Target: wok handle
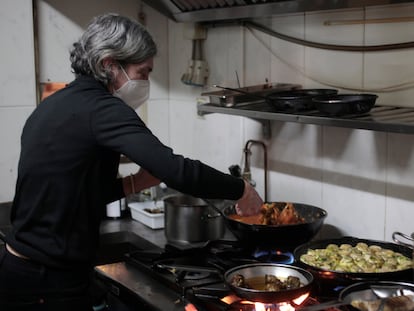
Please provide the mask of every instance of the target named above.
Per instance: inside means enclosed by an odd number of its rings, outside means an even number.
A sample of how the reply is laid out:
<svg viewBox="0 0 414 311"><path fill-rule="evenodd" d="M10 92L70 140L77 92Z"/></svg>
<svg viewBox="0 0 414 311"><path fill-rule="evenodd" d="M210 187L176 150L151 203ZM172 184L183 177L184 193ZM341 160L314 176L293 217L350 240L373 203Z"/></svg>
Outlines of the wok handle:
<svg viewBox="0 0 414 311"><path fill-rule="evenodd" d="M213 85L213 87L222 89L231 91L240 93L246 95L247 95L258 98L266 100L268 100L269 99L265 96L260 95L253 93L252 93L238 89L234 88L226 87L218 85Z"/></svg>
<svg viewBox="0 0 414 311"><path fill-rule="evenodd" d="M411 249L413 249L414 247L414 239L408 235L400 232L394 232L392 235L392 239L398 244L408 247ZM411 244L406 243L400 240L400 238L402 238L406 240L408 240L412 242Z"/></svg>

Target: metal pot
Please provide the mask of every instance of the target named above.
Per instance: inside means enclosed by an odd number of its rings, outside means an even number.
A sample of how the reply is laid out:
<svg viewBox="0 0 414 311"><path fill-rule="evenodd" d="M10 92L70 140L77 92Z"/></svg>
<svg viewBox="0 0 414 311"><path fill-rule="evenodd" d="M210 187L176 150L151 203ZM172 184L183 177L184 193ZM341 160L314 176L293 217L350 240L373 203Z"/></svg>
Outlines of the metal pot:
<svg viewBox="0 0 414 311"><path fill-rule="evenodd" d="M188 243L207 242L205 241L220 239L224 234L225 228L223 220L220 214L215 211L212 207L207 204L204 200L187 195L176 195L164 199L165 234L166 237L169 242L178 243Z"/></svg>

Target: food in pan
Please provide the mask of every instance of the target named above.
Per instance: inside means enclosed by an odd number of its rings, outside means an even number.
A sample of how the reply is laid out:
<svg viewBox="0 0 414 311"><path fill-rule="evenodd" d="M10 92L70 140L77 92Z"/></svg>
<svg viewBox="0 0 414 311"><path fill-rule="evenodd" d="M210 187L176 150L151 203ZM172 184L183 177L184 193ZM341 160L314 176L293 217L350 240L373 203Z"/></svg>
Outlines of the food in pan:
<svg viewBox="0 0 414 311"><path fill-rule="evenodd" d="M243 222L248 224L269 225L282 225L304 223L304 218L299 215L292 203L280 203L275 202L271 203L264 203L262 206L259 214L250 216L242 216L235 214L228 216L235 220Z"/></svg>
<svg viewBox="0 0 414 311"><path fill-rule="evenodd" d="M414 311L414 296L410 295L404 296L398 296L375 300L371 301L355 300L351 301L351 305L359 310L364 311L375 311L379 310L386 311Z"/></svg>
<svg viewBox="0 0 414 311"><path fill-rule="evenodd" d="M295 289L301 287L302 285L299 278L294 276L289 276L283 279L274 275L267 274L264 276L262 276L247 278L240 274L237 274L232 277L231 284L237 287L257 290L264 291L280 291L284 290Z"/></svg>
<svg viewBox="0 0 414 311"><path fill-rule="evenodd" d="M339 245L333 244L329 244L325 249L309 249L306 254L301 255L300 260L304 263L321 269L339 272L364 273L392 272L412 268L412 260L398 252L375 245L369 245L361 242L353 246L349 244L343 244Z"/></svg>

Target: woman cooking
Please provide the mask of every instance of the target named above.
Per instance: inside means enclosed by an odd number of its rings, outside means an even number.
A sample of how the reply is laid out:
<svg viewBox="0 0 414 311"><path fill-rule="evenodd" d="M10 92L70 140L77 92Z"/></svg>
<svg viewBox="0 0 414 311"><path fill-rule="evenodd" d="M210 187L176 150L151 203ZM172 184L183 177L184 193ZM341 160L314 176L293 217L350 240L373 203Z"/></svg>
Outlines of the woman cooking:
<svg viewBox="0 0 414 311"><path fill-rule="evenodd" d="M18 176L11 217L12 229L6 238L6 247L0 251L0 310L92 310L92 305L88 292L90 277L99 240L99 228L106 204L163 182L173 189L198 197L237 200L238 212L242 215L250 215L258 212L263 202L253 188L247 182L216 170L199 161L190 159L176 154L153 135L134 110L147 100L149 93L149 79L157 49L151 36L139 23L115 14L107 14L94 18L78 42L74 43L70 56L71 64L76 79L63 89L46 98L34 111L25 124L21 138L21 153L18 168ZM137 174L117 179L118 166L121 153L141 167Z"/></svg>

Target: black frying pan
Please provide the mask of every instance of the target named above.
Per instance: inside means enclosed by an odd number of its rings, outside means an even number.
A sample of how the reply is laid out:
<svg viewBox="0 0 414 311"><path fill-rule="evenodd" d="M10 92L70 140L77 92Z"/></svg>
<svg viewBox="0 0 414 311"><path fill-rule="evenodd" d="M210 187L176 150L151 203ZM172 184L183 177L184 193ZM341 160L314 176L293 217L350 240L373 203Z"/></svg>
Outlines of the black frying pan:
<svg viewBox="0 0 414 311"><path fill-rule="evenodd" d="M361 114L369 112L374 106L378 96L374 94L333 94L329 95L324 95L313 97L312 100L319 111L325 114L332 116L338 116L350 114Z"/></svg>
<svg viewBox="0 0 414 311"><path fill-rule="evenodd" d="M339 91L335 89L297 89L299 90L294 90L279 92L272 93L266 96L267 98L267 102L274 107L279 111L303 111L316 109L315 104L312 100L315 96L330 95L336 95Z"/></svg>
<svg viewBox="0 0 414 311"><path fill-rule="evenodd" d="M334 89L301 89L285 91L279 91L271 93L267 95L261 95L240 90L241 89L230 88L217 85L214 85L214 87L232 91L237 92L257 98L265 100L268 104L275 108L279 111L292 112L303 111L315 109L315 105L311 98L316 96L329 95L334 95L338 93L338 90Z"/></svg>
<svg viewBox="0 0 414 311"><path fill-rule="evenodd" d="M338 245L343 244L349 244L353 246L360 242L365 243L368 245L375 245L398 252L409 258L412 258L412 249L398 244L366 239L361 239L353 237L343 237L343 238L314 241L298 246L294 251L295 260L299 266L313 273L317 279L327 282L332 282L337 285L341 284L346 285L361 281L398 280L402 281L407 280L411 280L413 275L413 269L407 269L398 271L377 273L356 273L346 272L330 271L308 265L301 261L300 257L310 249L326 248L330 244L334 244Z"/></svg>
<svg viewBox="0 0 414 311"><path fill-rule="evenodd" d="M258 263L256 264L249 264L235 267L225 272L224 277L226 283L229 287L238 297L253 301L265 303L273 303L290 301L303 295L311 291L313 280L313 275L309 272L303 269L296 267L287 265L267 263ZM242 275L247 280L250 278L265 278L265 275L274 275L282 280L287 278L289 276L293 276L299 278L301 283L301 287L277 291L270 291L247 288L235 285L232 281L236 275Z"/></svg>
<svg viewBox="0 0 414 311"><path fill-rule="evenodd" d="M263 225L249 224L229 218L229 215L236 214L235 205L226 206L222 211L214 206L216 210L224 216L225 225L244 246L254 248L261 247L265 248L272 247L278 247L292 249L312 239L322 227L324 221L327 216L327 212L321 208L301 203L293 203L295 209L299 215L305 219L304 223L285 225ZM286 202L275 202L279 205L284 206ZM212 205L210 201L207 202Z"/></svg>

